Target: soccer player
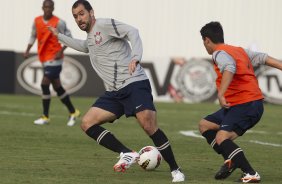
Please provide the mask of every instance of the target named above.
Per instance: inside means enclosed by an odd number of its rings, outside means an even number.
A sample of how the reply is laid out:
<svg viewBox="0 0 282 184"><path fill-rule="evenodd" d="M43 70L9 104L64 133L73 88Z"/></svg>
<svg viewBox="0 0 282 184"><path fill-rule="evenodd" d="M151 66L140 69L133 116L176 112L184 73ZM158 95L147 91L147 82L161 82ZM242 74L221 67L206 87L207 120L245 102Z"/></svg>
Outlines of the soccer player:
<svg viewBox="0 0 282 184"><path fill-rule="evenodd" d="M253 168L248 161L243 151L233 140L242 135L249 129L256 125L262 116L264 108L263 105L263 96L258 84L253 67L263 64L282 70L282 64L277 60L264 53L254 52L250 50L239 47L228 45L224 43L224 36L222 27L219 22L211 22L202 27L200 32L203 40L203 43L209 55L212 55L215 71L217 74L216 84L218 92L218 99L221 106L221 109L207 116L199 122L199 129L202 135L216 152L222 155L225 160L224 164L216 174L214 179L226 179L236 168L240 168L243 172L242 178L239 180L244 183L253 183L260 182L261 178L259 174Z"/></svg>
<svg viewBox="0 0 282 184"><path fill-rule="evenodd" d="M173 152L169 141L164 132L158 127L156 117L156 112L151 91L150 83L143 69L139 63L141 60L143 50L141 40L137 29L114 19L102 18L96 20L93 9L89 2L85 0L77 0L72 7L72 14L79 28L87 33L87 40L80 40L71 38L59 32L53 27L49 28L58 38L61 42L70 47L82 52L89 53L90 58L93 68L104 82L106 89L105 93L97 99L97 100L83 117L81 127L84 132L102 146L120 154L120 160L113 166L115 172L123 172L138 160L139 154L121 143L112 133L101 126L103 123L112 122L125 114L126 117L132 116L136 117L140 125L150 137L159 151L160 151L165 161L169 164L172 177L172 182L180 182L186 179L175 160Z"/></svg>
<svg viewBox="0 0 282 184"><path fill-rule="evenodd" d="M71 32L67 29L66 24L63 20L53 15L54 6L54 2L51 0L44 0L42 9L43 11L43 16L36 17L33 23L32 30L29 43L23 57L28 58L29 56L30 50L34 43L37 37L38 47L38 53L39 59L42 64L44 71L44 75L41 84L42 94L43 115L38 119L34 121L34 124L41 125L48 124L50 120L49 117L49 110L51 99L50 90L49 88L51 83L58 96L61 100L66 106L70 114L69 119L67 123L68 126L73 126L75 123L77 118L80 114L79 110L75 109L71 101L69 96L63 87L60 80L60 74L62 69L63 57L63 53L67 46L63 46L59 43L57 38L48 30L48 26L52 26L57 28L59 32L71 36Z"/></svg>

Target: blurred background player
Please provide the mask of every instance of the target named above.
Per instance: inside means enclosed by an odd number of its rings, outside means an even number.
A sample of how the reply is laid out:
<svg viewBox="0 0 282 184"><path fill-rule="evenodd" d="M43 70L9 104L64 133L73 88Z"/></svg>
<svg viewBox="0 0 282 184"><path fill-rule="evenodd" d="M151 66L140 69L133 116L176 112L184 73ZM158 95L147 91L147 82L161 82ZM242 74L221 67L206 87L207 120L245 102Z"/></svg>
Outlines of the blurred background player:
<svg viewBox="0 0 282 184"><path fill-rule="evenodd" d="M259 121L264 111L263 102L263 96L258 84L253 67L263 64L282 70L282 63L264 53L255 52L239 47L224 44L224 36L222 27L219 22L211 22L202 27L200 32L203 40L203 43L207 51L212 57L215 70L217 74L216 84L218 92L218 99L222 108L216 112L207 116L199 122L199 129L201 133L206 139L211 146L217 153L222 155L225 160L224 164L216 174L214 179L226 179L236 168L240 168L243 172L243 176L239 180L244 183L258 183L261 179L259 174L252 167L245 156L243 150L232 141L242 135L249 129L256 125Z"/></svg>
<svg viewBox="0 0 282 184"><path fill-rule="evenodd" d="M172 182L181 182L185 180L185 177L177 164L169 141L164 132L158 128L156 117L156 111L153 100L150 83L146 75L144 70L139 63L141 60L143 51L142 42L137 29L131 26L113 19L96 19L94 15L94 10L88 1L84 0L78 0L73 4L72 11L73 16L79 28L83 31L87 31L87 40L82 40L74 39L58 32L56 28L50 27L50 29L64 44L81 52L89 53L90 58L93 68L104 82L106 87L106 92L101 96L97 100L83 117L81 127L85 133L96 141L102 146L120 154L120 159L114 166L115 172L123 172L138 160L139 154L126 147L109 131L102 127L101 125L107 122L112 122L125 114L126 117L132 116L137 118L140 125L150 137L161 154L170 167L172 178Z"/></svg>
<svg viewBox="0 0 282 184"><path fill-rule="evenodd" d="M69 96L65 90L62 86L60 79L60 74L62 69L63 57L63 53L67 46L62 47L57 38L48 30L48 26L52 26L57 28L59 32L67 35L71 37L71 32L67 29L66 24L63 20L53 15L54 7L54 2L51 0L44 0L42 8L43 12L43 16L36 17L33 23L32 30L29 43L23 57L28 58L30 50L34 43L37 37L38 53L39 59L43 66L44 74L41 84L42 91L43 95L42 94L43 115L38 119L34 121L34 124L41 125L46 124L50 121L49 116L49 110L51 98L50 91L50 83L53 87L61 101L65 104L70 114L69 119L67 123L68 126L73 126L77 117L78 117L80 113L79 110L75 109L71 101Z"/></svg>

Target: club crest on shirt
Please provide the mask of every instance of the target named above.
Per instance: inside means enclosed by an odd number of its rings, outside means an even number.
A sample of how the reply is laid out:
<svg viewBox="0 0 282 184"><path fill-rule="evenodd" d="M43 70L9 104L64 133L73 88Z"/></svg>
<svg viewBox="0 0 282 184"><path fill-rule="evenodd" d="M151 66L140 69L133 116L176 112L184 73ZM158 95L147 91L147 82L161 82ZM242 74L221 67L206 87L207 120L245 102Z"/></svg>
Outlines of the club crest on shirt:
<svg viewBox="0 0 282 184"><path fill-rule="evenodd" d="M96 32L94 36L95 38L95 42L96 44L100 44L102 41L102 39L101 32Z"/></svg>

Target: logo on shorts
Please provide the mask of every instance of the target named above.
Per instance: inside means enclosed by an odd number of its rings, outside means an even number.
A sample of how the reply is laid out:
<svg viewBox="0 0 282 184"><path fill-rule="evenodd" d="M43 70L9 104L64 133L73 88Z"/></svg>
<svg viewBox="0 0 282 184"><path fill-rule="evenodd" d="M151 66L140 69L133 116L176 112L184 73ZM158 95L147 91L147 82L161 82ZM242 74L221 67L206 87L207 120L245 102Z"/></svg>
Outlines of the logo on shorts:
<svg viewBox="0 0 282 184"><path fill-rule="evenodd" d="M95 36L94 34L95 39L95 43L98 44L99 44L103 41L102 40L101 32L96 32Z"/></svg>
<svg viewBox="0 0 282 184"><path fill-rule="evenodd" d="M136 106L136 109L140 108L143 104Z"/></svg>
<svg viewBox="0 0 282 184"><path fill-rule="evenodd" d="M20 85L21 86L26 90L32 93L40 95L42 94L41 87L41 81L43 77L44 74L42 66L37 56L34 56L29 58L22 63L17 70L17 79ZM87 74L83 66L76 60L70 57L66 56L65 55L60 77L62 84L69 94L73 93L79 90L85 83L87 78ZM53 88L50 88L53 95L55 95Z"/></svg>

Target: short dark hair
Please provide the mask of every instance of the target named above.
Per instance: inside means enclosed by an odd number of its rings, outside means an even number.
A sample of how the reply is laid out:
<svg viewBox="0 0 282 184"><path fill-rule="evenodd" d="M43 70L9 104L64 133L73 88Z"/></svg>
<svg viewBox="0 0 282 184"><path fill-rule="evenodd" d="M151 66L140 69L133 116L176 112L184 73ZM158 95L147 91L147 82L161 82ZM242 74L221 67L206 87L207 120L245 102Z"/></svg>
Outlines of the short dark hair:
<svg viewBox="0 0 282 184"><path fill-rule="evenodd" d="M54 8L54 1L52 0L44 0L43 3L44 6L45 2L50 2Z"/></svg>
<svg viewBox="0 0 282 184"><path fill-rule="evenodd" d="M77 6L81 4L82 4L89 13L92 9L93 11L93 9L90 3L86 0L78 0L73 4L72 9L79 7Z"/></svg>
<svg viewBox="0 0 282 184"><path fill-rule="evenodd" d="M222 26L219 22L211 21L213 22L208 23L204 26L203 26L200 31L203 41L206 37L208 38L214 43L224 43L224 34Z"/></svg>

